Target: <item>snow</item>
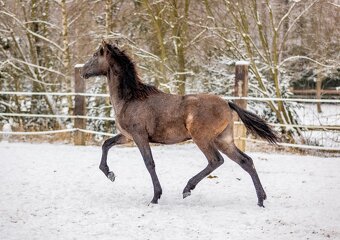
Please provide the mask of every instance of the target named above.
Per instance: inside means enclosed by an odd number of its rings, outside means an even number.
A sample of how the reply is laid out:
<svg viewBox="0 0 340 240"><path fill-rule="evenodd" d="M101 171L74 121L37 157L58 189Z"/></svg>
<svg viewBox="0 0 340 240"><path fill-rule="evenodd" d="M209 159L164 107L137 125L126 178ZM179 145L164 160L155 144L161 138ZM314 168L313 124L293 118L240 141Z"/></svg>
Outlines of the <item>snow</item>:
<svg viewBox="0 0 340 240"><path fill-rule="evenodd" d="M8 142L9 137L9 133L13 132L12 131L11 124L9 123L5 123L2 128L3 133L4 131L3 140L4 142Z"/></svg>
<svg viewBox="0 0 340 240"><path fill-rule="evenodd" d="M206 164L203 154L192 144L152 147L158 175L163 188L163 194L158 205L148 205L153 193L151 180L138 151L137 147L116 147L110 150L108 164L118 177L113 184L99 171L98 166L101 154L101 147L51 144L0 143L0 239L186 239L340 239L340 174L340 157L328 157L304 156L289 154L248 152L253 159L268 197L264 208L258 207L255 191L250 178L241 168L225 157L225 163L211 175L218 177L204 179L187 199L182 199L182 191L189 178L204 168Z"/></svg>
<svg viewBox="0 0 340 240"><path fill-rule="evenodd" d="M321 104L321 108L322 112L320 113L317 112L317 105L315 104L299 104L303 107L297 109L297 113L298 113L300 119L302 120L303 124L310 125L340 125L340 104L323 104L325 103Z"/></svg>
<svg viewBox="0 0 340 240"><path fill-rule="evenodd" d="M239 65L249 65L249 62L247 61L237 61L236 63L237 67Z"/></svg>
<svg viewBox="0 0 340 240"><path fill-rule="evenodd" d="M301 107L296 109L298 115L302 124L307 125L321 125L340 126L340 104L321 104L322 113L317 112L317 104L300 104ZM305 131L303 134L304 138L307 140L308 144L316 144L321 146L334 147L338 147L340 140L340 131L317 131Z"/></svg>
<svg viewBox="0 0 340 240"><path fill-rule="evenodd" d="M83 64L77 64L76 63L75 68L81 68L85 65Z"/></svg>

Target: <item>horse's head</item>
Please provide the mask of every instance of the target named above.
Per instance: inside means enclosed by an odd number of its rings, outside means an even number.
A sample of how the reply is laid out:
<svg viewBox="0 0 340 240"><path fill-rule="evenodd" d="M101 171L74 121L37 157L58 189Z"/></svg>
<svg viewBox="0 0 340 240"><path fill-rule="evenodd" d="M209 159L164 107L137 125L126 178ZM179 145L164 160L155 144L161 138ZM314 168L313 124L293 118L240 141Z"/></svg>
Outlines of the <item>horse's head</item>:
<svg viewBox="0 0 340 240"><path fill-rule="evenodd" d="M111 59L107 57L110 53L111 49L110 51L111 46L103 40L101 45L99 48L93 55L85 64L83 67L82 74L83 77L86 78L97 76L101 76L106 75L109 69L109 59Z"/></svg>

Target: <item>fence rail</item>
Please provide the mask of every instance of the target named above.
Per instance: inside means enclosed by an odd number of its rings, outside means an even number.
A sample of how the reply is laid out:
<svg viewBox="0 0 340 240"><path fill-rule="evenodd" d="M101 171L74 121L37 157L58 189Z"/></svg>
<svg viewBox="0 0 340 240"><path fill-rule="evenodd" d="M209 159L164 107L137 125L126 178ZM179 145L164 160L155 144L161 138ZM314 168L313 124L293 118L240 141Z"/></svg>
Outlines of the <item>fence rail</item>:
<svg viewBox="0 0 340 240"><path fill-rule="evenodd" d="M32 117L51 118L57 118L76 119L85 119L100 120L109 121L113 121L115 120L114 118L106 117L100 117L81 115L59 115L41 114L33 114L15 113L0 113L0 116L15 117Z"/></svg>
<svg viewBox="0 0 340 240"><path fill-rule="evenodd" d="M16 113L0 113L0 116L13 117L32 117L53 118L64 118L73 119L77 118L84 119L101 120L108 121L115 121L115 118L111 117L99 117L83 115L59 115L39 114L26 114L20 113L22 114ZM268 123L271 126L275 127L294 128L295 128L315 129L320 130L340 130L340 126L338 125L308 125L288 124ZM235 124L243 124L240 122L235 122Z"/></svg>
<svg viewBox="0 0 340 240"><path fill-rule="evenodd" d="M293 102L315 103L340 103L340 99L317 99L295 98L284 98L262 97L248 97L226 96L222 96L223 99L228 100L237 100L258 101L263 102L272 101ZM74 96L95 97L109 97L109 94L86 93L66 92L68 93L52 92L15 92L5 91L7 92L0 91L0 95L4 95L33 96L43 95L46 96Z"/></svg>
<svg viewBox="0 0 340 240"><path fill-rule="evenodd" d="M11 113L0 113L0 116L13 117L29 117L56 118L79 119L88 119L108 121L115 121L115 118L107 117L100 117L81 115L62 115L40 114ZM73 129L52 130L48 131L28 132L6 132L0 131L0 134L17 135L39 135L54 134L70 132L77 132L101 135L106 136L114 136L114 134L107 133L78 128L71 128ZM31 92L33 93L25 92L0 92L0 94L15 95L22 95L26 96L33 95L41 95L64 96L77 96L75 95L90 97L109 97L109 94L75 93L63 93ZM239 99L259 101L293 101L297 100L301 102L320 102L324 103L323 100L327 103L339 103L340 100L320 99L322 100L314 99L291 99L265 98L243 97L224 97L225 100L235 100ZM294 128L300 128L322 130L340 130L340 125L312 125L284 124L270 123L268 124L275 127ZM307 149L313 149L329 151L340 151L340 147L334 147L314 146L310 145L300 144L279 143L278 146L284 146L296 148ZM245 141L260 143L266 143L266 142L258 140L241 137L235 139L239 139ZM235 122L236 125L243 124L240 122Z"/></svg>
<svg viewBox="0 0 340 240"><path fill-rule="evenodd" d="M0 131L0 134L9 135L40 135L57 134L62 133L75 132L79 131L80 132L93 134L109 136L114 136L115 134L106 133L102 132L99 132L91 130L75 128L70 128L72 129L53 130L45 131L23 132L12 132Z"/></svg>
<svg viewBox="0 0 340 240"><path fill-rule="evenodd" d="M298 94L297 95L301 94L302 95L314 95L318 93L318 91L314 89L305 89L307 90L299 89L293 89L290 91L294 94ZM320 92L321 95L340 95L340 89L321 89Z"/></svg>
<svg viewBox="0 0 340 240"><path fill-rule="evenodd" d="M73 128L72 129L54 130L46 131L24 132L8 132L0 131L0 134L9 135L42 135L55 134L62 133L79 132L93 134L101 135L113 137L115 134L106 133L89 130L85 129ZM278 146L305 149L310 149L328 151L340 151L340 147L334 147L318 146L301 144L281 143L277 143ZM267 142L255 139L239 137L234 139L236 140L241 140L258 143L264 144L268 144Z"/></svg>

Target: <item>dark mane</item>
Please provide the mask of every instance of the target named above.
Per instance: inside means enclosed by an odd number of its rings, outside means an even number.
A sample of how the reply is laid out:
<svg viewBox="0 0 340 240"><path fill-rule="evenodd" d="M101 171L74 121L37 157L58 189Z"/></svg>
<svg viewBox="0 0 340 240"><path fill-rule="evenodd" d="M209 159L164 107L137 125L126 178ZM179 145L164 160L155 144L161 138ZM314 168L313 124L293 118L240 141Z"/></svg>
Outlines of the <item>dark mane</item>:
<svg viewBox="0 0 340 240"><path fill-rule="evenodd" d="M146 99L150 95L162 92L160 90L153 86L142 83L136 71L134 62L130 58L124 51L120 51L116 46L108 45L109 51L110 49L111 56L117 64L119 64L121 72L119 74L119 84L118 88L119 98L123 99L127 101L138 100L142 100Z"/></svg>

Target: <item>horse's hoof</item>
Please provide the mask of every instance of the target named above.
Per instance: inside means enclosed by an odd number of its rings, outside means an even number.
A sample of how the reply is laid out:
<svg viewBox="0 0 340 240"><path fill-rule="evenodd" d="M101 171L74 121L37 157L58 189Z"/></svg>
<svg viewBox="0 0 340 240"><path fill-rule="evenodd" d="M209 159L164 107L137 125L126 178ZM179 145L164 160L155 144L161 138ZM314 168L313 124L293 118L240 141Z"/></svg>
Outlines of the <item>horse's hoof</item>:
<svg viewBox="0 0 340 240"><path fill-rule="evenodd" d="M115 181L115 174L114 173L110 171L107 176L107 178L113 182Z"/></svg>
<svg viewBox="0 0 340 240"><path fill-rule="evenodd" d="M191 195L191 192L184 192L183 195L183 199Z"/></svg>
<svg viewBox="0 0 340 240"><path fill-rule="evenodd" d="M159 204L158 203L158 199L156 200L153 199L150 203L149 205Z"/></svg>
<svg viewBox="0 0 340 240"><path fill-rule="evenodd" d="M264 204L259 202L257 205L260 207L265 208L265 206L263 205Z"/></svg>

